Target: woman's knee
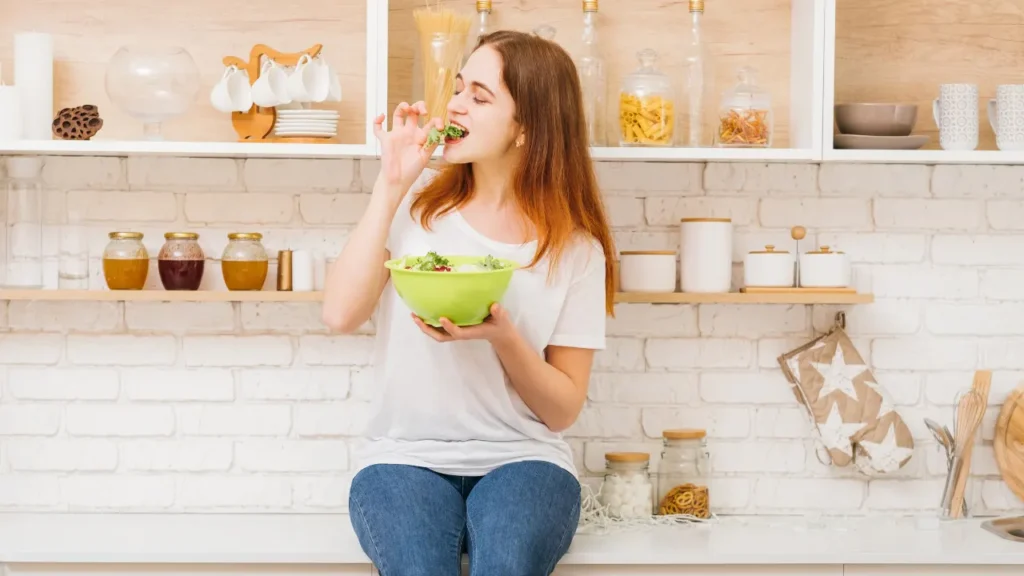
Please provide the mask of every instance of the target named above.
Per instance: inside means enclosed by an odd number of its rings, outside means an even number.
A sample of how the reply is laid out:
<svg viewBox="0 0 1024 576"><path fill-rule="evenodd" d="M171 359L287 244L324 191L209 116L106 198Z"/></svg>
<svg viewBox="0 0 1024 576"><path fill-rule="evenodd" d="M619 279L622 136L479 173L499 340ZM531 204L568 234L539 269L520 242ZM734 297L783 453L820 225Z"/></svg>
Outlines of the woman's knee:
<svg viewBox="0 0 1024 576"><path fill-rule="evenodd" d="M580 485L573 475L555 465L542 462L523 462L499 468L481 480L473 490L467 503L467 522L469 534L470 562L473 574L537 575L550 573L569 548L578 524L580 512Z"/></svg>
<svg viewBox="0 0 1024 576"><path fill-rule="evenodd" d="M353 479L349 497L350 520L362 548L383 576L428 575L457 575L461 556L462 536L465 523L465 508L461 496L448 481L428 470L414 467L394 465L374 465L361 470Z"/></svg>

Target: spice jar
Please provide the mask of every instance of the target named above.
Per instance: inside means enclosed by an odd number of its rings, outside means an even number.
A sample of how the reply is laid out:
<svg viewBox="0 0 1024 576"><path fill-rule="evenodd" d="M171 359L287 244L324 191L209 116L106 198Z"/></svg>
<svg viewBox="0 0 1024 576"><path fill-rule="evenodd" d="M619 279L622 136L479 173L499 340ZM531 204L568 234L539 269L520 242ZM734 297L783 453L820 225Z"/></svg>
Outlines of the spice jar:
<svg viewBox="0 0 1024 576"><path fill-rule="evenodd" d="M258 233L230 233L228 236L229 242L222 255L221 264L223 277L226 287L230 290L262 290L268 273L269 265L268 256L261 242L262 234Z"/></svg>
<svg viewBox="0 0 1024 576"><path fill-rule="evenodd" d="M757 86L756 71L751 67L742 67L738 74L739 83L731 90L724 94L719 113L719 127L715 134L716 145L720 147L771 147L773 120L770 94Z"/></svg>
<svg viewBox="0 0 1024 576"><path fill-rule="evenodd" d="M623 452L605 454L606 464L606 471L598 499L603 506L607 506L609 516L619 518L632 518L652 515L653 505L653 487L649 473L649 455L645 453Z"/></svg>
<svg viewBox="0 0 1024 576"><path fill-rule="evenodd" d="M149 268L149 254L142 242L144 235L139 232L111 232L108 236L110 240L104 249L103 258L103 267L104 275L108 288L112 290L141 290L145 285Z"/></svg>
<svg viewBox="0 0 1024 576"><path fill-rule="evenodd" d="M636 71L624 78L619 100L620 146L671 146L673 142L675 119L674 97L669 78L654 67L658 57L654 50L646 49L636 53L641 65Z"/></svg>
<svg viewBox="0 0 1024 576"><path fill-rule="evenodd" d="M709 518L711 513L709 496L710 456L707 450L705 430L696 429L682 429L678 430L664 430L663 435L663 449L658 474L658 500L657 515L686 515L704 519Z"/></svg>
<svg viewBox="0 0 1024 576"><path fill-rule="evenodd" d="M164 234L165 242L158 255L158 269L163 286L168 290L197 290L202 280L204 269L205 255L198 242L199 235L195 233L183 232L172 232Z"/></svg>

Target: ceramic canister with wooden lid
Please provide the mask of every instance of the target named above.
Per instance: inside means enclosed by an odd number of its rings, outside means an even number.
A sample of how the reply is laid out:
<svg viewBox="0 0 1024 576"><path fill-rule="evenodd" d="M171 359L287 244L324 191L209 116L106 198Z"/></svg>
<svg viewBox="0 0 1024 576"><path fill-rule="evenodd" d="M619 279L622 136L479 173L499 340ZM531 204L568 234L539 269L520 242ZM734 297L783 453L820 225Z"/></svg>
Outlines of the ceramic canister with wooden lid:
<svg viewBox="0 0 1024 576"><path fill-rule="evenodd" d="M822 245L818 250L804 253L800 255L800 286L810 288L841 288L848 287L851 282L851 274L849 258L844 252L831 250L829 246Z"/></svg>
<svg viewBox="0 0 1024 576"><path fill-rule="evenodd" d="M730 292L732 276L732 249L733 235L731 218L683 218L680 222L680 284L683 292L704 293Z"/></svg>
<svg viewBox="0 0 1024 576"><path fill-rule="evenodd" d="M619 285L624 292L656 293L675 292L677 275L676 258L676 252L669 250L665 251L652 250L648 251L621 251L619 266Z"/></svg>
<svg viewBox="0 0 1024 576"><path fill-rule="evenodd" d="M783 250L776 250L774 245L766 245L764 250L750 251L744 259L744 287L794 287L795 258L790 252Z"/></svg>

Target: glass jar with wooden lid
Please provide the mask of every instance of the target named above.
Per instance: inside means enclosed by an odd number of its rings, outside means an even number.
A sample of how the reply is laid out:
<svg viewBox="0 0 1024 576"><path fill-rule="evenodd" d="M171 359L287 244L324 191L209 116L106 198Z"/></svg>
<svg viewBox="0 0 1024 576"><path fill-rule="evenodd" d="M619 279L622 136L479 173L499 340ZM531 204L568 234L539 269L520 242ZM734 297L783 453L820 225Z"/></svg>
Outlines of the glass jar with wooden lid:
<svg viewBox="0 0 1024 576"><path fill-rule="evenodd" d="M707 449L706 438L706 431L701 429L676 429L663 431L663 448L657 476L658 480L657 515L682 515L705 519L711 516L709 492L710 470L710 455Z"/></svg>
<svg viewBox="0 0 1024 576"><path fill-rule="evenodd" d="M676 122L675 105L675 97L669 77L657 68L658 53L652 49L648 48L636 53L641 66L623 79L619 99L619 146L671 146L674 142L674 131Z"/></svg>
<svg viewBox="0 0 1024 576"><path fill-rule="evenodd" d="M103 252L103 268L105 280L110 290L140 290L144 288L148 273L150 264L148 251L142 242L144 236L142 232L116 231L108 233L109 241Z"/></svg>
<svg viewBox="0 0 1024 576"><path fill-rule="evenodd" d="M198 242L199 234L190 232L169 232L164 235L165 241L158 255L158 269L163 286L167 290L198 290L204 273L205 255Z"/></svg>
<svg viewBox="0 0 1024 576"><path fill-rule="evenodd" d="M606 470L598 499L599 503L607 507L608 516L615 518L631 518L651 516L653 507L653 486L649 472L649 454L640 452L610 452L605 454Z"/></svg>
<svg viewBox="0 0 1024 576"><path fill-rule="evenodd" d="M261 242L263 234L252 232L237 232L228 234L229 241L222 255L221 264L223 277L226 287L231 291L262 290L268 274L269 260L267 252Z"/></svg>

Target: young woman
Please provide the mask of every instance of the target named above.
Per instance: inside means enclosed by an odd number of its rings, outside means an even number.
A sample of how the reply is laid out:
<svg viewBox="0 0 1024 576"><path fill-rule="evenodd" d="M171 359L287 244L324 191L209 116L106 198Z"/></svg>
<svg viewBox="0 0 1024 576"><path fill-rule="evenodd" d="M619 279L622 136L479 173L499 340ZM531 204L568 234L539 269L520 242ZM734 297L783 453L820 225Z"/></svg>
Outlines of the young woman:
<svg viewBox="0 0 1024 576"><path fill-rule="evenodd" d="M611 268L613 245L588 152L580 86L573 62L558 45L523 33L499 31L484 38L462 70L448 108L448 120L464 129L464 137L444 143L445 170L424 170L436 146L426 146L430 127L442 128L437 118L418 126L427 111L423 103L398 105L390 131L385 131L383 114L374 121L382 148L381 169L367 209L327 277L323 315L326 325L345 333L368 321L376 306L375 397L350 494L350 517L361 545L383 576L422 575L458 576L463 552L467 551L473 576L549 575L572 541L580 512L580 489L570 449L560 434L576 420L585 400L595 350L604 348L606 315L612 312ZM442 319L443 328L432 328L413 315L391 287L383 262L390 258L431 252L512 258L528 267L516 271L503 301L482 325L460 328Z"/></svg>

